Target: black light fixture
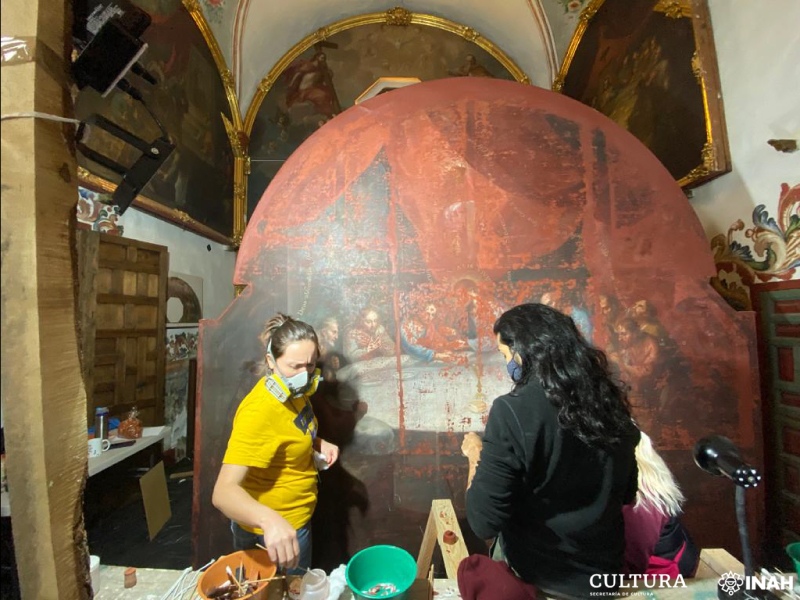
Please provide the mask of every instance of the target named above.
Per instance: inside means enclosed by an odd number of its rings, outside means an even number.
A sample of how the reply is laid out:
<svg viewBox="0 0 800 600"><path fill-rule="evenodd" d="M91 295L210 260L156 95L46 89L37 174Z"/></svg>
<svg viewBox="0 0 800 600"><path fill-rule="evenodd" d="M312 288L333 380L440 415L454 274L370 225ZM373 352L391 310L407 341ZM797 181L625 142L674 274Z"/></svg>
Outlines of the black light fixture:
<svg viewBox="0 0 800 600"><path fill-rule="evenodd" d="M147 48L147 44L138 38L152 22L149 15L129 2L121 0L98 5L84 20L78 19L83 25L74 29L74 42L82 49L72 65L73 78L79 89L90 86L105 97L116 89L121 90L143 105L163 135L152 141L144 140L101 115L93 114L82 122L77 131L77 149L88 159L120 175L121 180L112 196L112 203L117 206L121 215L176 148L165 128L146 103L141 92L125 78L130 72L153 85L158 81L137 62ZM140 151L141 155L131 166L124 166L87 145L92 127L98 128Z"/></svg>
<svg viewBox="0 0 800 600"><path fill-rule="evenodd" d="M699 467L712 475L726 477L735 484L735 497L736 515L742 551L745 575L751 579L754 574L753 561L749 541L746 513L745 489L757 487L762 478L758 470L744 461L737 447L729 438L719 435L712 435L699 440L694 446L694 460ZM728 600L741 600L748 599L761 600L776 598L772 593L762 590L747 590L745 584L734 591L732 586L727 585L721 580L718 586L718 598Z"/></svg>
<svg viewBox="0 0 800 600"><path fill-rule="evenodd" d="M755 468L745 463L736 447L731 440L724 436L714 435L699 440L695 446L694 453L695 462L702 469L714 475L728 477L738 486L745 488L757 486L761 480L761 476Z"/></svg>

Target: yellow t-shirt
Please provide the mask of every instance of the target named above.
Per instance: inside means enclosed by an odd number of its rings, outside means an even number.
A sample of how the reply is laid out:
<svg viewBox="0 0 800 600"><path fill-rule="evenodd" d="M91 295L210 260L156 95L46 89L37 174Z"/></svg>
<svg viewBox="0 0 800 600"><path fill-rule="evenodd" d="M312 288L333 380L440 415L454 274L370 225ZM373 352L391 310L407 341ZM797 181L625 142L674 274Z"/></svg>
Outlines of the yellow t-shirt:
<svg viewBox="0 0 800 600"><path fill-rule="evenodd" d="M254 499L279 513L297 530L310 520L317 501L317 472L314 465L312 445L318 426L308 396L288 399L284 404L266 389L265 378L262 378L242 401L237 410L223 463L250 467L241 485ZM246 530L259 534L264 533L259 529L255 529L242 525Z"/></svg>

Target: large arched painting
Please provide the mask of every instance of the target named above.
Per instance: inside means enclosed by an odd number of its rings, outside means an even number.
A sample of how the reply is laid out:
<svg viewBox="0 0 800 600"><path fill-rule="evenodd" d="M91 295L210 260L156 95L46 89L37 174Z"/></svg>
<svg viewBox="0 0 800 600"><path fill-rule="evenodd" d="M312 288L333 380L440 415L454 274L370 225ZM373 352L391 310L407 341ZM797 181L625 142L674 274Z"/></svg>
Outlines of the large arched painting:
<svg viewBox="0 0 800 600"><path fill-rule="evenodd" d="M397 25L370 23L339 31L295 57L275 79L260 105L250 133L251 171L248 182L248 216L252 215L258 200L285 160L318 128L343 110L354 105L357 99L381 78L405 78L426 81L455 76L496 78L514 80L513 74L498 60L499 49L491 53L459 34L435 27L418 24ZM443 21L432 16L431 21Z"/></svg>
<svg viewBox="0 0 800 600"><path fill-rule="evenodd" d="M450 498L463 516L466 463L459 450L463 432L482 431L493 399L512 387L492 336L492 322L505 309L522 302L547 302L572 315L586 336L609 353L631 390L636 419L664 451L689 496L687 519L700 543L735 548L736 530L732 503L718 502L731 488L693 467L690 450L697 439L711 432L729 435L750 455L757 450L756 380L753 324L749 315L735 313L707 284L715 269L698 219L667 170L632 136L595 111L563 96L519 83L464 78L421 83L370 100L341 114L314 134L282 168L260 202L244 236L234 276L244 291L218 321L203 322L195 539L199 563L228 549L228 528L209 500L237 403L254 386L263 368L262 323L278 310L311 322L321 335L325 381L314 401L323 435L342 446L341 464L321 475L320 501L314 524L316 563L330 569L367 544L392 543L417 553L432 498Z"/></svg>

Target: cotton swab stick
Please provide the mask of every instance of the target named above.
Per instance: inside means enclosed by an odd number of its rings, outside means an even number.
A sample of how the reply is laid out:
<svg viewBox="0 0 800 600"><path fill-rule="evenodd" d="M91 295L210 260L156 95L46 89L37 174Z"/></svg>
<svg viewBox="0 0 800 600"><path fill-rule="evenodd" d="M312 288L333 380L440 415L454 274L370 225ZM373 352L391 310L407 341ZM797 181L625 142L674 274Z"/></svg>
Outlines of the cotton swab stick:
<svg viewBox="0 0 800 600"><path fill-rule="evenodd" d="M226 572L230 581L236 585L239 590L239 594L244 594L244 588L238 580L234 575L230 567L231 566L226 566Z"/></svg>
<svg viewBox="0 0 800 600"><path fill-rule="evenodd" d="M267 548L264 546L258 543L256 543L256 546L259 548L268 552ZM296 567L298 568L307 571L307 572L312 570L311 569L303 567Z"/></svg>

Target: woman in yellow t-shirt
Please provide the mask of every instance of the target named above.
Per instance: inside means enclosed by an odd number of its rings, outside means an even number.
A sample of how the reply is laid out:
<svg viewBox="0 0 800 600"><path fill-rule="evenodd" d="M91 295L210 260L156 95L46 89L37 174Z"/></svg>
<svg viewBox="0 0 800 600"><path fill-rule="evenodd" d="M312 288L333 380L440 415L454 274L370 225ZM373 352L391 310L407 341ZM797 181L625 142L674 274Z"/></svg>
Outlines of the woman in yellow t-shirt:
<svg viewBox="0 0 800 600"><path fill-rule="evenodd" d="M308 398L316 391L320 372L316 367L319 351L317 335L310 325L279 313L266 324L265 333L267 373L241 402L234 418L232 432L212 496L213 505L232 520L233 544L237 550L255 547L257 543L263 544L276 564L291 569L306 569L311 567L311 517L317 502L317 470L314 459L314 453L329 466L336 462L340 451L337 446L317 437L317 422Z"/></svg>

